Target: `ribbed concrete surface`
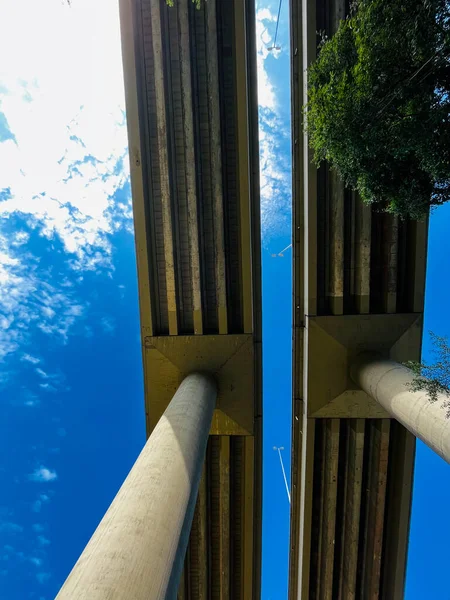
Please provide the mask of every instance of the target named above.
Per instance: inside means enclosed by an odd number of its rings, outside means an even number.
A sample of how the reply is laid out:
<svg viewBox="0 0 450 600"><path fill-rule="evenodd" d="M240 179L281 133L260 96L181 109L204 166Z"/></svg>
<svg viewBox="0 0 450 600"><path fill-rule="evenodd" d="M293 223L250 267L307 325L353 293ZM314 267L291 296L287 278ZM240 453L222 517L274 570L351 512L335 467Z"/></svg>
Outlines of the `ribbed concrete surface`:
<svg viewBox="0 0 450 600"><path fill-rule="evenodd" d="M317 31L323 31L331 37L349 6L344 0L290 0L292 78L293 150L294 346L292 483L290 582L290 600L299 599L403 598L415 444L415 438L393 419L307 419L308 393L308 365L305 359L311 346L307 326L309 316L367 315L423 312L427 233L427 224L402 221L362 204L356 193L344 189L340 181L327 165L315 168L304 130L302 107L306 103L304 71L317 54Z"/></svg>
<svg viewBox="0 0 450 600"><path fill-rule="evenodd" d="M255 416L254 436L211 436L178 597L182 599L239 598L246 600L260 596L261 505L261 331L258 151L254 4L252 0L202 1L198 11L191 0L176 0L170 8L164 0L121 0L123 23L125 10L132 13L134 52L138 109L141 161L134 178L142 178L143 197L133 197L135 218L140 294L143 343L153 336L170 336L176 341L185 335L206 336L210 334L250 334L255 345L254 396L241 399ZM151 379L145 372L146 411L150 414L157 401ZM126 66L130 63L130 37L123 39ZM180 343L180 354L186 348Z"/></svg>
<svg viewBox="0 0 450 600"><path fill-rule="evenodd" d="M164 203L169 201L172 209L172 241L175 263L175 301L180 333L194 333L190 234L187 189L188 170L193 169L195 179L197 201L203 324L205 333L219 333L218 309L219 289L224 289L226 306L228 311L227 330L236 333L243 332L241 301L239 197L236 182L237 172L235 86L233 31L233 2L217 3L216 17L217 37L217 57L208 52L208 19L206 2L198 11L189 0L178 1L169 10L162 2L160 8L160 20L164 83L165 87L167 161L169 173L169 199L164 199L161 194L161 146L158 136L157 102L155 88L156 73L154 55L154 24L152 29L151 0L141 0L137 14L138 28L141 33L142 63L145 84L141 92L145 109L141 116L142 128L148 132L145 160L148 166L149 183L147 211L152 240L151 272L156 334L169 334L166 244L164 237ZM190 115L193 125L193 139L195 163L187 162L184 95L182 73L183 61L190 57ZM183 55L181 42L183 10L187 12L189 28L189 57ZM225 272L219 275L217 269L217 242L223 227ZM216 202L219 192L223 199L222 209ZM221 121L217 127L217 114ZM211 78L211 71L217 75Z"/></svg>

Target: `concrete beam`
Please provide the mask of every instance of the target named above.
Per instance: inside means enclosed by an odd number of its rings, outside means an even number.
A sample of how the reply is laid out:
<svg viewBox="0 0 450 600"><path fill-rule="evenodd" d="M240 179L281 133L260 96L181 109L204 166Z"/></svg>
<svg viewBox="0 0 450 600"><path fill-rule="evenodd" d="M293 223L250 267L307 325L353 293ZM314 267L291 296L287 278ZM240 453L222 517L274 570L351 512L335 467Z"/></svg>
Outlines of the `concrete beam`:
<svg viewBox="0 0 450 600"><path fill-rule="evenodd" d="M365 419L351 419L345 424L346 430L346 449L345 482L345 496L343 517L339 583L340 581L339 600L356 600L356 587L358 560L362 482L363 470L363 461L365 434Z"/></svg>
<svg viewBox="0 0 450 600"><path fill-rule="evenodd" d="M338 474L339 446L340 424L339 419L327 419L324 424L323 431L323 439L322 490L321 499L323 503L321 508L322 512L320 519L319 560L317 582L317 596L318 600L333 600L333 579L336 519L337 490Z"/></svg>
<svg viewBox="0 0 450 600"><path fill-rule="evenodd" d="M312 586L310 584L311 548L311 540L312 534L311 530L313 507L314 461L315 434L316 424L315 419L307 419L305 414L302 426L302 440L301 457L299 479L299 520L297 582L294 598L309 598Z"/></svg>
<svg viewBox="0 0 450 600"><path fill-rule="evenodd" d="M243 440L243 454L242 458L243 466L243 487L242 485L243 496L241 514L241 538L243 541L243 547L241 557L241 598L243 599L256 597L253 591L253 568L254 556L253 537L247 533L255 531L254 506L254 482L255 476L254 472L255 444L253 437L247 436Z"/></svg>
<svg viewBox="0 0 450 600"><path fill-rule="evenodd" d="M190 553L191 561L195 566L197 570L196 574L197 578L197 600L207 600L208 596L208 540L207 507L208 498L207 495L207 473L204 465L201 479L192 529L191 540L193 534L196 534L196 555L194 558Z"/></svg>
<svg viewBox="0 0 450 600"><path fill-rule="evenodd" d="M413 228L413 247L412 252L414 255L414 271L411 275L414 282L414 295L413 310L416 312L423 311L424 305L426 268L428 240L428 218L422 221L415 222Z"/></svg>
<svg viewBox="0 0 450 600"><path fill-rule="evenodd" d="M238 152L238 182L240 229L241 275L243 322L243 331L247 333L253 331L252 296L251 290L252 274L252 267L251 263L252 253L251 215L250 165L249 136L249 112L248 65L249 58L248 54L246 32L246 2L240 1L234 1L235 67L237 148Z"/></svg>
<svg viewBox="0 0 450 600"><path fill-rule="evenodd" d="M180 42L180 64L182 95L185 162L186 186L188 209L188 226L190 261L194 329L194 333L199 335L203 334L203 324L201 287L202 283L201 278L199 247L196 172L196 161L194 137L193 107L190 41L188 5L189 0L184 0L178 3L178 14Z"/></svg>
<svg viewBox="0 0 450 600"><path fill-rule="evenodd" d="M230 515L231 508L230 501L231 490L230 487L230 436L219 436L219 483L220 493L219 497L220 507L219 512L220 516L219 535L219 547L218 547L220 570L220 600L229 600L230 596Z"/></svg>
<svg viewBox="0 0 450 600"><path fill-rule="evenodd" d="M131 471L59 593L57 600L122 600L129 597L135 600L162 600L176 598L201 476L209 430L217 394L216 383L208 376L196 373L185 378L146 444Z"/></svg>
<svg viewBox="0 0 450 600"><path fill-rule="evenodd" d="M142 338L154 334L149 275L148 227L145 214L144 185L145 174L143 168L141 150L141 140L139 119L135 46L136 34L133 22L134 4L133 0L119 0L120 14L122 53L125 95L131 182L137 266L138 266L138 280L141 332Z"/></svg>
<svg viewBox="0 0 450 600"><path fill-rule="evenodd" d="M385 215L385 219L384 223L386 240L385 245L385 249L386 255L385 259L386 269L385 273L386 281L386 292L384 298L384 309L386 313L395 313L397 305L397 282L398 260L398 229L399 225L397 215Z"/></svg>
<svg viewBox="0 0 450 600"><path fill-rule="evenodd" d="M428 393L424 391L413 392L409 386L414 380L414 373L403 365L377 355L368 353L360 355L354 362L350 370L353 381L380 404L388 413L402 424L412 433L430 447L446 461L450 464L450 420L446 415L447 409L442 405L450 399L444 394L438 394L437 402L431 402Z"/></svg>
<svg viewBox="0 0 450 600"><path fill-rule="evenodd" d="M172 223L172 207L168 150L168 133L166 111L166 97L162 33L161 28L161 8L159 0L150 0L153 53L154 57L154 75L156 110L158 153L164 242L164 250L169 327L169 335L178 335L178 318L174 247Z"/></svg>
<svg viewBox="0 0 450 600"><path fill-rule="evenodd" d="M399 423L392 419L391 426L389 456L389 471L386 500L383 548L383 562L387 565L395 565L395 569L382 569L382 580L381 584L382 598L403 598L405 584L411 510L415 456L416 438Z"/></svg>
<svg viewBox="0 0 450 600"><path fill-rule="evenodd" d="M337 173L333 168L329 172L330 198L330 220L329 273L329 284L328 293L330 310L333 315L339 315L343 314L344 305L343 301L344 293L344 186Z"/></svg>
<svg viewBox="0 0 450 600"><path fill-rule="evenodd" d="M209 0L205 2L206 24L206 51L208 94L208 104L210 132L211 180L213 203L214 225L216 293L219 330L219 334L226 334L228 330L227 303L226 275L224 218L222 171L221 130L218 65L216 0Z"/></svg>
<svg viewBox="0 0 450 600"><path fill-rule="evenodd" d="M333 169L329 169L328 174L329 196L329 272L328 291L329 307L333 315L341 315L344 311L344 223L345 219L344 200L344 185L337 172ZM345 10L346 4L345 0L332 0L330 3L330 34L334 35L339 27L340 21L345 18Z"/></svg>
<svg viewBox="0 0 450 600"><path fill-rule="evenodd" d="M355 197L355 276L355 281L354 288L356 309L358 313L363 314L369 313L370 309L370 265L371 243L371 224L372 210L371 206L363 203L356 193Z"/></svg>
<svg viewBox="0 0 450 600"><path fill-rule="evenodd" d="M384 516L388 465L390 433L390 419L378 419L370 422L369 427L368 454L369 460L367 486L364 491L365 499L365 517L363 525L364 531L362 550L363 554L361 580L361 588L358 592L358 597L369 599L379 598L381 565L384 528Z"/></svg>

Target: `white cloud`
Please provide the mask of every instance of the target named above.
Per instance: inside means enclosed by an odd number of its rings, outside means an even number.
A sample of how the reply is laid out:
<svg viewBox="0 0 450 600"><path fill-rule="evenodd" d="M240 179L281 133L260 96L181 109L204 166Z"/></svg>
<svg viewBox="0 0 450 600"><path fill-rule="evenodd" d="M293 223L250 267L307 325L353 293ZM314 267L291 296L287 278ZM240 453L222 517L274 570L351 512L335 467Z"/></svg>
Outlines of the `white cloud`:
<svg viewBox="0 0 450 600"><path fill-rule="evenodd" d="M25 560L25 554L23 551L19 550L10 545L4 545L2 549L3 553L0 556L0 561L6 561L10 562L11 559L19 561Z"/></svg>
<svg viewBox="0 0 450 600"><path fill-rule="evenodd" d="M45 531L45 527L43 524L39 523L36 523L32 525L32 527L33 531L37 533L41 533Z"/></svg>
<svg viewBox="0 0 450 600"><path fill-rule="evenodd" d="M49 0L39 6L34 0L6 0L0 4L0 53L11 57L0 64L0 95L0 110L5 116L14 138L0 144L0 163L3 167L0 179L0 361L27 344L36 329L65 343L74 325L85 314L86 305L77 300L77 287L84 279L77 274L84 270L112 269L110 236L121 226L131 231L131 199L127 195L117 201L114 196L129 180L118 9L107 0L78 0L70 6L60 0ZM34 241L38 235L46 241L43 252L64 253L67 276L42 270ZM21 359L38 365L39 359L25 353Z"/></svg>
<svg viewBox="0 0 450 600"><path fill-rule="evenodd" d="M30 233L23 231L18 231L17 233L16 231L14 238L11 242L11 245L15 247L21 246L29 241L30 237Z"/></svg>
<svg viewBox="0 0 450 600"><path fill-rule="evenodd" d="M23 530L23 526L19 525L16 523L8 521L2 521L4 522L0 522L0 532L3 533L21 533Z"/></svg>
<svg viewBox="0 0 450 600"><path fill-rule="evenodd" d="M109 260L110 246L107 235L113 232L118 220L130 218L130 202L125 202L121 208L113 207L111 196L126 183L128 175L127 149L118 16L117 11L107 10L109 0L99 0L93 4L87 0L78 0L71 8L57 0L52 0L38 7L33 0L25 0L19 4L11 0L1 8L0 52L12 58L2 63L0 82L8 91L0 105L17 142L10 140L0 144L0 164L4 165L0 187L10 189L10 197L0 204L0 214L6 216L16 213L30 216L40 224L40 234L50 239L58 235L67 252L75 254L73 267L93 269ZM113 21L106 26L104 20L108 14ZM22 23L24 11L27 15L27 24ZM22 233L16 242L25 240ZM80 33L83 37L83 44L79 43Z"/></svg>
<svg viewBox="0 0 450 600"><path fill-rule="evenodd" d="M40 404L39 399L36 395L26 390L24 394L25 396L24 404L27 406L32 407L37 406Z"/></svg>
<svg viewBox="0 0 450 600"><path fill-rule="evenodd" d="M266 70L265 61L270 54L276 58L279 56L279 52L268 49L273 42L271 33L268 28L274 29L276 22L276 15L271 13L268 8L262 8L256 11L256 29L257 51L258 87L258 102L260 107L267 108L273 110L276 108L276 95L274 87Z"/></svg>
<svg viewBox="0 0 450 600"><path fill-rule="evenodd" d="M104 332L108 334L113 334L116 328L114 320L112 317L103 317L100 322Z"/></svg>
<svg viewBox="0 0 450 600"><path fill-rule="evenodd" d="M50 579L51 575L50 573L46 572L40 572L36 574L36 579L37 577L38 582L42 584L46 582Z"/></svg>
<svg viewBox="0 0 450 600"><path fill-rule="evenodd" d="M29 253L22 254L20 258L8 247L8 238L0 234L0 361L20 347L27 344L31 333L36 330L58 337L64 344L67 340L69 331L82 314L84 309L76 298L74 292L69 288L61 288L58 281L50 283L45 280L46 274L39 265L39 258ZM21 360L33 364L39 364L39 359L29 354L22 354ZM46 309L50 309L58 315L57 319L50 316Z"/></svg>
<svg viewBox="0 0 450 600"><path fill-rule="evenodd" d="M32 364L38 364L40 363L40 359L37 358L32 356L29 354L24 354L21 359L23 361L29 362Z"/></svg>
<svg viewBox="0 0 450 600"><path fill-rule="evenodd" d="M40 383L39 386L42 390L53 392L56 391L56 388L48 383Z"/></svg>
<svg viewBox="0 0 450 600"><path fill-rule="evenodd" d="M47 494L40 494L36 500L32 503L31 507L33 511L34 512L39 513L41 510L43 504L49 502L50 498Z"/></svg>
<svg viewBox="0 0 450 600"><path fill-rule="evenodd" d="M261 223L263 242L267 242L270 237L281 233L289 233L290 227L291 199L291 181L289 157L286 157L284 147L289 146L289 132L279 117L267 111L260 111L260 191L261 213Z"/></svg>
<svg viewBox="0 0 450 600"><path fill-rule="evenodd" d="M275 31L277 16L266 7L258 7L256 15L257 60L258 68L259 139L260 149L260 194L262 239L264 246L269 242L270 238L290 233L291 191L290 162L290 137L289 122L282 118L277 96L277 89L270 75L269 61L280 58L285 50L271 50L267 48L274 44L272 37ZM287 31L280 27L278 34L277 43L288 46ZM289 71L285 76L289 78Z"/></svg>
<svg viewBox="0 0 450 600"><path fill-rule="evenodd" d="M53 481L57 479L57 473L43 466L39 466L41 467L35 469L35 470L28 478L32 481L39 482L48 482ZM41 499L42 501L42 494Z"/></svg>
<svg viewBox="0 0 450 600"><path fill-rule="evenodd" d="M31 563L32 563L36 566L41 566L42 564L42 560L36 557L30 557L29 559Z"/></svg>
<svg viewBox="0 0 450 600"><path fill-rule="evenodd" d="M50 540L44 536L43 535L39 535L37 538L38 541L41 546L46 546L51 544Z"/></svg>

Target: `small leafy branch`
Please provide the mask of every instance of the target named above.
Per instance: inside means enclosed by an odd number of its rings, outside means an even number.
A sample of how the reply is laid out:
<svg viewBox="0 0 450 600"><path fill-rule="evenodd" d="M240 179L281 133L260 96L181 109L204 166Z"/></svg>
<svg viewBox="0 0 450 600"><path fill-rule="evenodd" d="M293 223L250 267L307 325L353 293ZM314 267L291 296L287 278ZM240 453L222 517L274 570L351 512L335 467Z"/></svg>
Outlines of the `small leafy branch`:
<svg viewBox="0 0 450 600"><path fill-rule="evenodd" d="M433 348L433 353L437 360L432 364L409 361L404 364L413 371L415 376L410 386L411 391L423 391L427 392L430 402L436 402L440 394L444 396L442 407L446 409L446 417L450 419L450 348L448 339L430 332Z"/></svg>

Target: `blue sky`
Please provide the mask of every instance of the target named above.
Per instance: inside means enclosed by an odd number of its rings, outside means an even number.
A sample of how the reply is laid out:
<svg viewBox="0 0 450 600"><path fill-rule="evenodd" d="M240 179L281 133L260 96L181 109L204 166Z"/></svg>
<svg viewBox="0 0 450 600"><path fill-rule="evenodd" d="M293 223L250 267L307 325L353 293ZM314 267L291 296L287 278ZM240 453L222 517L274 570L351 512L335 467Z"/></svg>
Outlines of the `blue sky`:
<svg viewBox="0 0 450 600"><path fill-rule="evenodd" d="M281 600L287 597L289 537L289 505L277 452L273 450L274 446L284 446L283 458L290 487L291 394L292 366L291 337L292 309L292 278L291 249L287 250L283 257L275 256L291 242L291 190L290 87L288 3L284 0L281 9L277 41L280 50L272 51L266 49L273 45L279 1L257 2L258 89L259 101L262 238L263 354L264 432L263 445L263 523L262 598L266 600Z"/></svg>
<svg viewBox="0 0 450 600"><path fill-rule="evenodd" d="M117 5L109 0L72 0L71 8L63 1L5 0L0 4L0 52L11 59L0 64L0 263L0 598L10 600L50 600L56 593L132 465L145 440L143 395L136 278ZM260 114L264 356L264 395L265 428L264 433L263 600L282 600L287 597L289 507L275 446L282 446L288 477L290 465L291 357L291 252L287 250L284 257L273 257L290 243L290 119L288 2L283 0L278 37L279 51L268 52L275 30L278 0L257 2L257 26ZM419 445L412 528L407 598L444 598L447 589L444 546L450 533L443 509L450 490L447 465ZM442 322L449 283L442 274L450 243L447 234L450 212L446 206L432 217L426 327L444 335L450 333L450 323Z"/></svg>
<svg viewBox="0 0 450 600"><path fill-rule="evenodd" d="M133 463L145 440L143 396L135 259L131 209L118 16L117 6L107 0L75 0L71 8L58 0L41 3L26 0L19 5L11 0L0 4L0 52L11 57L0 66L0 357L2 364L0 375L0 599L16 600L53 598Z"/></svg>
<svg viewBox="0 0 450 600"><path fill-rule="evenodd" d="M407 600L450 598L447 554L450 535L450 520L447 514L446 507L450 492L450 466L419 440L417 446L410 541L408 560L406 591ZM428 332L432 331L440 335L450 337L450 320L448 312L448 300L450 296L450 281L448 275L448 258L450 254L450 238L448 233L450 224L450 203L434 211L431 215L428 252L423 355L425 361L433 362L433 355Z"/></svg>

